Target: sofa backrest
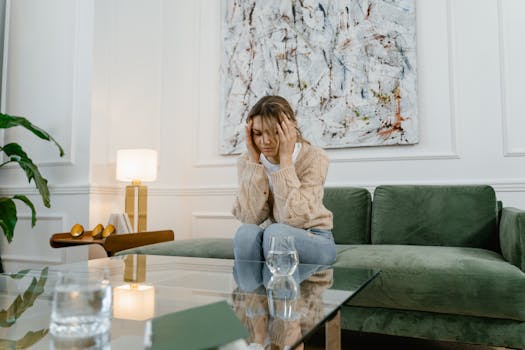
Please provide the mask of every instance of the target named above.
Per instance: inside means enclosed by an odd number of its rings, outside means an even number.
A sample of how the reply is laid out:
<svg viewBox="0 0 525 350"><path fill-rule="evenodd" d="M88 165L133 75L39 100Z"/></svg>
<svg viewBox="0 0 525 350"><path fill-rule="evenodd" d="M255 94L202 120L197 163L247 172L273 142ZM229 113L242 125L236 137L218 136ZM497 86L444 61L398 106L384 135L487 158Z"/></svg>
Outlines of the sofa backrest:
<svg viewBox="0 0 525 350"><path fill-rule="evenodd" d="M445 185L386 185L377 187L374 192L371 227L371 239L373 244L402 244L444 246L473 247L490 249L498 252L498 211L495 192L492 187L485 185L461 185L457 186Z"/></svg>
<svg viewBox="0 0 525 350"><path fill-rule="evenodd" d="M326 187L324 190L324 197L323 202L326 208L330 210L334 216L333 222L334 226L332 231L336 244L370 244L371 194L367 189L354 187Z"/></svg>

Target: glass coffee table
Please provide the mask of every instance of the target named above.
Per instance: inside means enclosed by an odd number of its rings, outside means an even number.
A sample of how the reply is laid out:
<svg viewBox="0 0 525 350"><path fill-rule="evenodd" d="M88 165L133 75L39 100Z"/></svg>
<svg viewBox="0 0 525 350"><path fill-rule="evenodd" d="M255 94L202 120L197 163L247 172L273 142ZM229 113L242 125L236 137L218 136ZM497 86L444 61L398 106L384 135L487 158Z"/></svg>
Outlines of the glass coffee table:
<svg viewBox="0 0 525 350"><path fill-rule="evenodd" d="M151 330L151 319L181 311L194 309L219 302L226 302L237 318L248 331L247 343L259 343L263 349L300 348L303 342L324 326L328 349L340 349L340 308L377 276L379 271L375 270L338 268L337 275L345 275L345 290L332 289L334 270L329 266L300 264L292 277L272 276L263 262L163 256L128 255L55 266L39 270L28 270L13 274L0 275L0 348L16 348L49 349L52 339L48 332L54 286L60 272L71 271L82 273L101 270L106 270L113 293L113 317L111 323L111 349L144 349L145 340ZM191 334L178 334L174 328L171 336L187 338L211 336L196 328Z"/></svg>

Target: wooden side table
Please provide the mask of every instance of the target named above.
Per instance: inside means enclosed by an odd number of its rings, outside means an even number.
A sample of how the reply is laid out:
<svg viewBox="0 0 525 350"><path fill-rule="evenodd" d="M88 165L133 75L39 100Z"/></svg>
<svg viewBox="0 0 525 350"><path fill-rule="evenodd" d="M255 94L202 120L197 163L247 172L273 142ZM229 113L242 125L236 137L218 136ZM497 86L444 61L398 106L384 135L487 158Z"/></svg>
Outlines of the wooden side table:
<svg viewBox="0 0 525 350"><path fill-rule="evenodd" d="M124 234L115 234L111 235L106 238L94 239L91 235L91 231L85 231L81 237L76 238L71 236L69 232L53 234L50 239L50 243L51 247L56 248L76 246L80 245L97 244L103 247L107 253L108 256L112 256L116 253L120 251L146 245L174 240L174 232L171 230L165 230L161 231L152 231Z"/></svg>

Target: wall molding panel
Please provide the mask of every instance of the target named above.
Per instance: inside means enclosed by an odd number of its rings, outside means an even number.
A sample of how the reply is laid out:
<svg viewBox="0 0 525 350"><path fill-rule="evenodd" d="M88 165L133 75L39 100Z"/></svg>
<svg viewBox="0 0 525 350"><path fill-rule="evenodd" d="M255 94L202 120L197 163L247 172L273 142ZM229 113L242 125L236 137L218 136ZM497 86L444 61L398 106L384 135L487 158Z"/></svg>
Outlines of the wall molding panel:
<svg viewBox="0 0 525 350"><path fill-rule="evenodd" d="M33 159L33 162L39 167L45 168L54 167L72 166L75 165L75 144L74 139L76 122L79 118L78 107L78 72L80 68L78 63L79 51L80 46L79 41L81 29L80 28L80 18L82 11L80 4L80 0L74 0L75 13L73 26L74 36L72 57L71 82L72 99L70 113L71 117L69 125L69 132L67 133L70 137L69 148L65 150L65 156L55 160L43 160ZM9 70L9 61L8 59L10 38L8 36L10 31L6 28L6 37L4 57L6 69L3 75L2 90L2 106L5 107L6 103L7 79L7 73ZM10 10L10 6L6 6L6 24L9 24L11 15ZM4 169L10 169L18 167L13 164L6 164ZM0 134L0 142L4 143L4 130ZM9 106L5 109L9 110ZM2 154L1 158L5 158ZM42 140L41 142L46 142Z"/></svg>
<svg viewBox="0 0 525 350"><path fill-rule="evenodd" d="M512 53L516 54L519 49L512 51L513 44L516 46L520 44L511 40L519 38L510 36L512 30L508 28L510 19L509 16L522 16L523 21L523 11L525 8L521 3L522 10L516 9L513 12L510 4L518 5L518 1L498 0L497 4L498 14L498 26L500 73L500 85L501 101L503 152L504 157L525 157L525 140L522 136L522 131L525 124L522 120L523 118L523 99L519 100L515 99L519 95L518 91L522 91L522 83L525 78L525 70L520 70L511 64ZM520 54L521 60L515 58L514 62L519 61L523 62L525 58L525 45L522 44ZM521 72L521 75L516 76L516 72ZM513 71L512 77L508 72ZM521 35L519 39L522 43Z"/></svg>
<svg viewBox="0 0 525 350"><path fill-rule="evenodd" d="M80 0L76 0L73 2L74 10L72 30L74 32L72 45L73 49L70 53L71 69L68 74L71 78L71 83L68 90L71 91L71 99L69 109L70 118L69 123L66 127L69 131L63 134L65 135L69 135L69 147L65 151L64 157L54 160L45 160L33 159L34 163L38 166L43 168L54 167L72 166L75 165L75 153L76 149L74 140L75 140L76 129L77 123L80 117L79 114L78 104L80 98L78 88L78 75L81 68L79 64L80 47L81 27L82 6L86 6ZM16 166L15 165L10 164L5 167L8 169ZM6 110L9 111L9 105L7 105Z"/></svg>
<svg viewBox="0 0 525 350"><path fill-rule="evenodd" d="M491 180L483 181L478 179L470 181L395 181L371 183L339 182L327 183L325 187L338 187L349 186L366 188L372 190L377 186L386 184L393 185L464 185L483 184L492 186L496 192L525 192L525 181L521 179L497 180ZM237 186L196 186L194 187L162 187L148 188L148 196L153 197L232 197L236 195L237 191ZM90 194L99 195L125 195L124 189L120 187L104 186L62 186L50 188L50 192L52 196L69 195L86 195ZM38 191L35 188L29 187L3 188L0 191L0 195L4 196L8 196L16 194L31 195L38 195ZM209 213L199 212L199 216L212 215Z"/></svg>
<svg viewBox="0 0 525 350"><path fill-rule="evenodd" d="M391 181L387 183L361 183L349 182L327 183L325 187L340 187L349 186L366 188L372 192L377 186L386 184L395 185L477 185L489 185L493 187L496 192L525 192L525 182L521 179L511 180L505 181L498 180L486 181L475 180L469 181ZM181 197L212 197L221 196L232 197L236 195L237 191L237 186L208 186L204 187L168 188L158 188L153 190L156 194L150 193L151 195ZM198 213L204 216L210 213Z"/></svg>
<svg viewBox="0 0 525 350"><path fill-rule="evenodd" d="M34 264L53 265L65 263L67 258L67 249L55 250L40 249L41 252L52 252L56 256L58 252L58 258L51 256L33 254L29 255L23 252L19 252L15 247L16 243L15 239L11 245L3 238L2 260L4 264L14 263L25 264ZM64 232L69 231L66 227L66 214L56 213L55 214L45 215L37 215L37 226L39 222L56 222L57 231ZM30 225L31 215L27 214L18 214L18 225L24 222ZM45 237L46 243L54 232L50 232ZM43 233L33 232L29 232L28 235L38 235ZM15 238L21 234L21 232L15 232ZM30 237L25 237L26 239L30 239ZM41 237L37 237L32 240L40 238Z"/></svg>
<svg viewBox="0 0 525 350"><path fill-rule="evenodd" d="M238 222L232 214L227 212L192 212L191 231L191 238L199 238L215 236L219 238L232 238L231 234L235 232L235 228L240 224ZM231 235L221 236L219 232L229 232ZM227 228L221 230L221 227Z"/></svg>
<svg viewBox="0 0 525 350"><path fill-rule="evenodd" d="M51 196L56 195L85 195L90 193L90 186L85 185L71 186L66 185L62 186L49 186L49 189ZM0 195L12 195L16 194L29 195L39 195L38 190L33 186L3 186L0 190Z"/></svg>
<svg viewBox="0 0 525 350"><path fill-rule="evenodd" d="M456 71L456 40L454 34L456 30L456 17L453 9L452 0L447 0L446 5L446 9L447 13L446 18L447 28L447 45L448 53L447 51L448 63L448 85L449 89L450 115L451 149L450 151L452 155L456 155L460 159L460 140L458 124L458 114L457 105L459 100L458 93L459 90L458 85L458 77Z"/></svg>
<svg viewBox="0 0 525 350"><path fill-rule="evenodd" d="M189 197L212 196L232 196L236 194L237 188L236 186L201 186L199 187L174 187L154 188L148 189L149 195L154 196L172 196Z"/></svg>
<svg viewBox="0 0 525 350"><path fill-rule="evenodd" d="M192 159L194 167L198 167L197 164L201 163L200 158L201 146L200 137L201 137L200 133L202 122L202 110L201 106L202 98L203 76L201 71L202 63L202 57L201 53L202 49L202 9L206 7L202 5L203 0L195 1L193 3L195 7L194 14L194 24L193 29L195 38L197 38L198 42L193 48L194 50L193 55L198 58L198 64L194 65L194 74L198 83L193 85L193 98L192 102L194 107L195 116L194 129L194 136L192 139L193 144L192 147Z"/></svg>
<svg viewBox="0 0 525 350"><path fill-rule="evenodd" d="M231 213L225 212L192 212L192 217L198 220L201 219L234 219L234 217Z"/></svg>
<svg viewBox="0 0 525 350"><path fill-rule="evenodd" d="M123 195L125 192L125 186L109 186L91 185L93 186L85 185L60 185L56 186L49 186L50 195L87 195L91 194L102 195ZM33 186L3 186L0 190L0 195L12 195L16 194L29 195L39 195L38 190Z"/></svg>

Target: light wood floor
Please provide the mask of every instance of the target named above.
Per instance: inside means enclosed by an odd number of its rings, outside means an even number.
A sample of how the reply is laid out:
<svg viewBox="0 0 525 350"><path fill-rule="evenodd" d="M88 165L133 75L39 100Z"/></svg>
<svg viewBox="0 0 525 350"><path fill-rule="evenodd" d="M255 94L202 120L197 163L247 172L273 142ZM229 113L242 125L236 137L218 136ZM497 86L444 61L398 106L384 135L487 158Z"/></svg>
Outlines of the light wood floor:
<svg viewBox="0 0 525 350"><path fill-rule="evenodd" d="M352 332L343 330L342 335L342 350L354 350L385 349L390 348L408 350L505 350L508 348L498 347L491 347L476 345L465 344L449 342L442 342L410 338L398 337L364 333ZM324 349L324 334L319 334L310 339L305 345L305 350L320 350Z"/></svg>

